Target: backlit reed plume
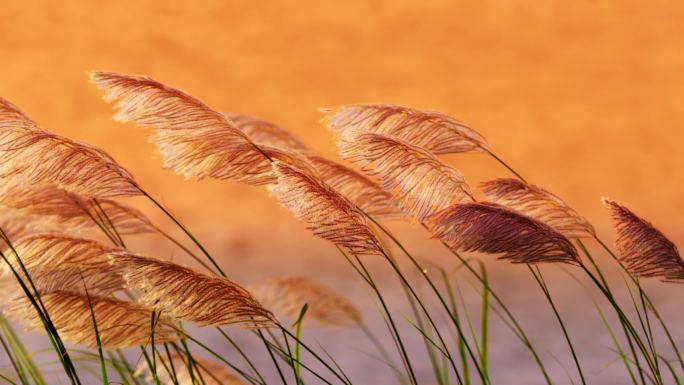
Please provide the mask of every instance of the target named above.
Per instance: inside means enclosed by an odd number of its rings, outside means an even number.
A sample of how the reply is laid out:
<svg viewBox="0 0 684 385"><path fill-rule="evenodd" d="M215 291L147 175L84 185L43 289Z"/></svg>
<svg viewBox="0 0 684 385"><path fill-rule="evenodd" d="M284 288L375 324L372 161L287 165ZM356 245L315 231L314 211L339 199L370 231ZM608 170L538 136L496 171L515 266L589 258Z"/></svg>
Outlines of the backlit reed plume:
<svg viewBox="0 0 684 385"><path fill-rule="evenodd" d="M90 301L95 317L103 348L110 349L132 347L147 344L150 340L151 330L152 310L142 305L121 300L90 295ZM66 341L73 343L86 345L92 348L97 347L96 338L88 298L83 294L61 291L56 291L40 296L61 338ZM26 297L20 297L12 300L2 312L10 318L25 325L29 330L42 330L43 326L35 309ZM177 339L175 330L167 317L162 315L154 330L154 337L155 343L169 342Z"/></svg>
<svg viewBox="0 0 684 385"><path fill-rule="evenodd" d="M255 143L261 144L284 149L289 149L297 151L306 152L311 151L306 145L286 129L275 123L249 115L232 112L223 113L232 122L251 140Z"/></svg>
<svg viewBox="0 0 684 385"><path fill-rule="evenodd" d="M364 171L380 178L382 188L392 193L404 210L422 222L432 215L456 204L473 201L472 194L462 175L455 169L444 164L427 151L396 138L385 135L370 133L358 133L358 135L347 134L339 140L340 152L342 157L356 163L360 164Z"/></svg>
<svg viewBox="0 0 684 385"><path fill-rule="evenodd" d="M245 383L227 369L225 364L205 359L194 355L192 357L193 361L192 365L194 374L195 375L191 376L188 368L188 357L174 352L170 354L171 362L165 361L166 367L160 363L157 368L157 377L162 385L196 385L201 377L201 384L208 385L244 385ZM140 373L149 372L149 364L144 361L140 363L136 372ZM175 383L171 373L171 364L175 372ZM147 375L148 382L153 383L153 376Z"/></svg>
<svg viewBox="0 0 684 385"><path fill-rule="evenodd" d="M14 251L9 249L4 251L5 255L10 261L17 272L22 271L15 255L18 255L38 290L42 292L48 292L56 290L84 291L84 286L92 293L107 295L124 288L124 280L112 267L109 262L109 255L113 252L118 250L103 245L97 241L54 234L39 234L25 237L13 242ZM0 269L6 277L10 273L10 268L4 264Z"/></svg>
<svg viewBox="0 0 684 385"><path fill-rule="evenodd" d="M367 223L364 214L347 199L317 178L283 163L275 162L273 166L277 179L277 184L270 185L269 189L273 196L298 219L306 224L309 229L316 235L330 241L354 255L378 255L383 253L379 240Z"/></svg>
<svg viewBox="0 0 684 385"><path fill-rule="evenodd" d="M360 312L353 304L332 289L305 277L274 277L257 282L247 287L254 297L280 317L286 317L297 320L304 303L309 305L305 319L312 319L324 325L337 326L348 326L360 323L362 319Z"/></svg>
<svg viewBox="0 0 684 385"><path fill-rule="evenodd" d="M526 263L559 262L578 265L579 261L576 249L567 238L542 222L499 205L491 203L464 203L443 211L431 218L429 227L435 236L444 241L455 250L500 254L502 259L507 259L515 263Z"/></svg>
<svg viewBox="0 0 684 385"><path fill-rule="evenodd" d="M106 102L118 101L116 105L118 109L115 119L121 121L131 121L154 130L150 140L157 145L164 161L164 166L187 178L203 179L207 177L232 180L257 185L274 182L270 160L275 159L294 164L306 168L306 162L294 154L275 147L262 146L258 147L224 115L213 110L197 99L179 90L166 86L147 77L119 75L115 73L97 72L90 75L96 85L105 92Z"/></svg>
<svg viewBox="0 0 684 385"><path fill-rule="evenodd" d="M10 208L18 215L27 219L37 228L54 229L57 225L71 233L75 233L81 230L88 230L97 228L97 222L114 226L119 234L125 235L156 232L158 230L144 214L137 209L111 199L92 199L69 192L52 185L34 187L30 186L15 186L4 193L0 198L0 205Z"/></svg>
<svg viewBox="0 0 684 385"><path fill-rule="evenodd" d="M684 264L675 245L666 236L647 221L639 217L627 208L607 198L603 198L603 203L608 209L614 221L614 225L618 233L616 245L619 258L623 263L627 271L637 277L658 277L665 281L684 281Z"/></svg>
<svg viewBox="0 0 684 385"><path fill-rule="evenodd" d="M271 326L272 314L255 300L249 292L233 281L220 277L212 277L173 263L122 252L112 255L110 261L115 268L122 273L128 288L140 292L139 301L145 304L158 307L168 314L179 319L193 321L205 326L215 326L231 324L241 324L247 327Z"/></svg>
<svg viewBox="0 0 684 385"><path fill-rule="evenodd" d="M482 135L460 122L440 112L422 111L406 107L378 104L358 104L345 106L323 111L327 113L322 120L330 129L339 134L343 134L351 130L356 131L384 134L393 136L437 154L454 153L461 153L471 151L489 150L488 144Z"/></svg>
<svg viewBox="0 0 684 385"><path fill-rule="evenodd" d="M401 216L401 211L388 192L384 191L377 183L358 172L346 166L318 155L313 152L286 129L274 123L251 116L234 113L225 114L253 141L259 145L269 146L282 148L297 152L304 156L316 171L318 177L326 184L341 194L367 213L380 218L395 218Z"/></svg>
<svg viewBox="0 0 684 385"><path fill-rule="evenodd" d="M482 183L481 187L489 201L511 208L545 223L569 238L590 238L595 236L595 230L591 224L565 203L562 199L542 188L528 184L517 179L501 178Z"/></svg>
<svg viewBox="0 0 684 385"><path fill-rule="evenodd" d="M5 184L18 184L23 183L32 185L55 184L64 189L84 195L104 198L117 196L136 195L141 193L137 184L129 173L107 154L98 148L51 133L40 128L34 122L8 101L0 98L0 176L5 177Z"/></svg>

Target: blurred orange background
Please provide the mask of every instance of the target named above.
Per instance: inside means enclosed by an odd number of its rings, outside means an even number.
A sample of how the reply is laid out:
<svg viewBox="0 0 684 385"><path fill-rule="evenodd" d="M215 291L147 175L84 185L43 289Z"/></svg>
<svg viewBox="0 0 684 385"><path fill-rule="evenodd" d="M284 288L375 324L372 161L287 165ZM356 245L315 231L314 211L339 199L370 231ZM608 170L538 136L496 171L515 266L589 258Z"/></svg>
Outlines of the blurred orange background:
<svg viewBox="0 0 684 385"><path fill-rule="evenodd" d="M261 189L220 181L187 182L160 167L161 163L142 128L112 122L112 110L85 76L88 70L99 69L146 75L185 90L219 110L250 113L281 123L326 155L335 155L330 133L318 123L317 107L359 102L387 102L447 112L483 132L499 155L532 181L553 190L591 219L610 238L609 222L598 198L606 194L653 221L675 241L684 241L682 191L684 100L684 7L658 6L659 2L594 2L519 1L327 2L301 0L281 2L225 1L163 2L114 1L6 2L0 10L0 94L17 104L45 128L103 147L136 175L137 179L176 212L223 259L259 266L287 259L289 270L315 263L322 269L342 263L328 244L313 237ZM484 155L450 156L450 163L462 170L472 184L508 173ZM413 227L400 225L397 231L413 239L426 238ZM426 240L413 246L426 253L433 249ZM162 219L159 213L144 206L153 217Z"/></svg>

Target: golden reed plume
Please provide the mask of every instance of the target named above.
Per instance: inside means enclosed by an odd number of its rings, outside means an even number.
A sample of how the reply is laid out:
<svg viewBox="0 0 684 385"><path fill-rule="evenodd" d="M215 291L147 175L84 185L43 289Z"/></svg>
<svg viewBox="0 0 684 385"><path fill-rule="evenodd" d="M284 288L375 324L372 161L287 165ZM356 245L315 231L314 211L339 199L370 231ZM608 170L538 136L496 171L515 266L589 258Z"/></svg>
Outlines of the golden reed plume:
<svg viewBox="0 0 684 385"><path fill-rule="evenodd" d="M193 376L189 373L187 357L174 352L170 354L170 366L167 361L166 366L162 365L158 365L157 372L157 377L161 384L166 385L176 384L179 385L196 385L199 377L204 385L244 385L246 384L233 374L227 369L225 364L209 360L193 355ZM149 372L149 363L142 361L138 367L135 373L142 373ZM149 373L147 377L148 382L153 383L153 378ZM175 371L175 381L171 374L171 366ZM197 374L198 370L200 375Z"/></svg>
<svg viewBox="0 0 684 385"><path fill-rule="evenodd" d="M330 129L341 135L349 131L358 131L390 135L437 154L454 153L461 153L471 151L489 151L488 144L482 135L458 121L439 112L423 111L405 107L379 104L359 104L342 106L332 109L322 109L327 114L322 120Z"/></svg>
<svg viewBox="0 0 684 385"><path fill-rule="evenodd" d="M141 194L139 187L130 174L107 154L101 150L86 144L77 142L46 131L40 128L14 105L0 97L0 176L4 177L6 183L15 184L25 183L31 185L54 184L66 190L93 197L111 197Z"/></svg>
<svg viewBox="0 0 684 385"><path fill-rule="evenodd" d="M480 252L498 254L504 254L501 258L510 260L514 263L528 263L559 262L579 265L579 261L576 249L567 238L544 223L494 203L463 203L437 214L429 222L429 226L434 235L445 242L455 250Z"/></svg>
<svg viewBox="0 0 684 385"><path fill-rule="evenodd" d="M110 102L116 100L118 111L114 119L121 121L130 121L155 130L150 140L157 145L164 160L164 166L187 178L203 179L207 177L232 180L257 185L272 183L274 179L269 161L275 159L306 168L306 161L287 151L274 147L258 147L224 115L213 110L197 99L179 90L166 86L147 77L123 75L105 72L96 72L91 74L91 78L97 86L105 92L105 101Z"/></svg>
<svg viewBox="0 0 684 385"><path fill-rule="evenodd" d="M608 209L614 221L614 225L618 233L616 245L619 258L623 263L627 271L636 277L657 277L665 281L684 281L684 264L675 245L660 231L625 207L607 198L602 198L603 203Z"/></svg>
<svg viewBox="0 0 684 385"><path fill-rule="evenodd" d="M320 180L290 166L279 162L274 162L273 166L277 179L277 184L270 185L269 189L273 196L298 219L307 224L314 234L331 242L354 255L381 255L383 251L379 240L367 223L364 214L352 203Z"/></svg>
<svg viewBox="0 0 684 385"><path fill-rule="evenodd" d="M472 194L462 175L455 169L447 166L430 153L419 147L386 135L371 133L351 132L340 137L338 142L342 158L360 164L364 171L380 178L382 188L390 192L403 208L407 212L422 222L439 211L460 203L473 201Z"/></svg>
<svg viewBox="0 0 684 385"><path fill-rule="evenodd" d="M140 292L139 302L152 306L158 307L168 314L179 319L193 321L205 326L215 326L231 324L241 324L248 327L268 327L272 325L273 315L255 300L249 292L236 283L224 278L212 277L173 263L135 255L125 252L110 255L110 262L123 275L128 288Z"/></svg>
<svg viewBox="0 0 684 385"><path fill-rule="evenodd" d="M515 179L501 178L482 183L481 187L489 201L508 207L545 223L569 238L590 238L596 236L593 226L560 198L544 189Z"/></svg>
<svg viewBox="0 0 684 385"><path fill-rule="evenodd" d="M277 315L283 317L297 319L305 303L309 305L305 318L310 318L322 324L332 326L348 326L360 323L362 319L360 312L352 303L333 290L310 279L303 277L276 277L263 280L247 286L253 296Z"/></svg>
<svg viewBox="0 0 684 385"><path fill-rule="evenodd" d="M262 145L266 145L279 148L303 152L309 152L310 150L306 145L286 129L275 123L249 115L232 112L223 113L232 122L251 140L255 143Z"/></svg>
<svg viewBox="0 0 684 385"><path fill-rule="evenodd" d="M17 272L21 271L16 255L18 255L39 292L48 292L58 290L64 290L80 292L84 291L84 286L92 293L103 295L107 295L124 288L123 278L113 269L109 262L109 255L118 250L103 245L96 241L53 234L38 234L25 237L13 242L14 252L8 249L4 252ZM11 274L9 267L5 263L0 269L4 277Z"/></svg>
<svg viewBox="0 0 684 385"><path fill-rule="evenodd" d="M268 146L286 149L295 152L299 152L311 165L316 170L314 174L329 186L351 201L365 212L380 218L396 218L402 215L401 211L388 192L384 191L378 184L356 171L346 166L328 159L316 154L287 130L280 125L251 116L234 113L225 114L253 141L261 146Z"/></svg>
<svg viewBox="0 0 684 385"><path fill-rule="evenodd" d="M56 228L65 229L70 233L77 233L82 230L91 230L97 228L97 223L105 222L115 227L118 233L124 235L156 232L158 230L144 214L137 209L111 199L93 199L69 192L52 185L35 187L29 186L14 186L0 196L0 205L9 208L18 216L29 221L30 225L36 228L46 230L52 230Z"/></svg>
<svg viewBox="0 0 684 385"><path fill-rule="evenodd" d="M103 348L110 349L132 347L146 344L150 341L152 310L141 305L121 300L90 295L90 303L85 295L71 292L55 291L40 296L61 338L68 342L86 345L92 348L97 347L96 338L90 308L91 303ZM3 311L6 316L27 326L28 330L39 330L44 329L42 323L35 309L26 297L21 297L12 300ZM154 330L154 337L155 343L171 342L178 339L175 330L167 317L162 316Z"/></svg>

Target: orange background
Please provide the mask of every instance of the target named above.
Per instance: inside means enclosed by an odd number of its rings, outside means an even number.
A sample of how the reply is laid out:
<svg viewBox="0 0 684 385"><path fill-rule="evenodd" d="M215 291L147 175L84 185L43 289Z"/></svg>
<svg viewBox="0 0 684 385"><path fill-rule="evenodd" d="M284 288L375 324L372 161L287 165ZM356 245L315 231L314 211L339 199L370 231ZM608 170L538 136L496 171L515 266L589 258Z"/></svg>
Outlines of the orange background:
<svg viewBox="0 0 684 385"><path fill-rule="evenodd" d="M267 266L286 273L311 264L332 276L342 263L328 244L313 237L261 189L218 181L187 182L160 167L161 162L139 127L111 122L112 108L101 101L99 92L87 81L86 72L94 68L147 75L190 92L218 110L252 113L281 123L327 156L335 153L329 132L318 124L317 107L357 102L388 102L444 111L472 125L487 137L498 154L534 182L553 190L590 218L609 239L613 236L598 197L607 195L633 208L677 241L684 241L682 185L684 108L684 7L658 7L658 3L577 1L381 2L326 2L301 0L275 3L248 1L139 2L115 1L5 2L0 9L0 95L16 103L47 129L103 147L135 174L139 181L178 213L216 255L243 264L234 274L253 276L253 267ZM450 156L449 161L463 171L472 184L507 172L483 155ZM400 224L397 230L425 254L435 249L416 228ZM153 218L163 219L155 210L139 202Z"/></svg>

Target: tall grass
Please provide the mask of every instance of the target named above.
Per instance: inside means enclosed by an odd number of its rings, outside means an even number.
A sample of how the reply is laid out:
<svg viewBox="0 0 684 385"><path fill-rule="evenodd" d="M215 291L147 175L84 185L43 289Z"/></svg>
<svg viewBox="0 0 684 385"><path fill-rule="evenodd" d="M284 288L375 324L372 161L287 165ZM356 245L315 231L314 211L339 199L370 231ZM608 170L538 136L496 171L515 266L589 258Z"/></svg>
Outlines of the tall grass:
<svg viewBox="0 0 684 385"><path fill-rule="evenodd" d="M192 231L103 150L48 132L8 101L0 99L0 172L4 187L0 198L2 238L8 249L2 253L5 293L2 312L13 322L0 318L0 344L10 366L0 378L12 384L82 383L84 377L105 384L248 384L367 383L361 375L350 372L330 352L331 341L313 340L309 328L357 328L374 349L379 369L389 367L388 383L458 385L499 383L500 362L491 358L499 342L489 334L495 315L522 344L539 371L539 381L556 384L548 359L534 334L516 314L527 309L511 309L482 262L474 263L471 253L492 254L509 263L526 265L561 330L557 338L567 345L575 372L567 372L571 383L594 383L564 314L570 313L552 296L554 283L543 275L542 265L563 266L582 286L593 285L602 299L587 298L594 306L624 367L624 380L636 384L680 382L684 367L675 336L641 283L644 278L684 281L684 264L674 244L651 224L615 201L603 200L615 222L618 235L615 252L600 239L591 223L551 192L528 182L496 153L481 134L445 114L389 105L350 105L326 110L322 122L333 131L342 158L359 168L324 158L279 125L246 114L217 112L195 97L146 77L97 72L90 77L117 109L116 119L151 128L151 141L157 145L166 167L187 178L211 178L267 187L273 197L316 235L332 243L368 291L378 310L376 315L359 311L357 301L307 277L275 277L243 285L234 279L240 276L240 266L223 266ZM421 261L385 224L396 219L414 221L443 244L445 256L458 259L459 275ZM480 186L487 199L481 200L458 170L442 161L441 155L476 151L489 156L517 178L487 181ZM144 234L159 236L179 248L201 267L202 271L128 249L126 239ZM46 333L62 370L59 379L31 353L14 329L14 322ZM168 218L187 239L178 239L118 198L141 196ZM584 242L594 240L626 276L619 287L610 282ZM215 334L211 345L189 332L183 323L191 323ZM469 307L461 280L469 280L479 304ZM247 329L245 342L234 338L234 328ZM261 346L266 360L255 359L253 350ZM232 351L229 356L218 353L213 345ZM374 331L369 318L386 327ZM619 289L625 291L630 302L624 305ZM428 364L429 374L416 370ZM417 340L425 351L413 349ZM392 274L396 282L379 276Z"/></svg>

